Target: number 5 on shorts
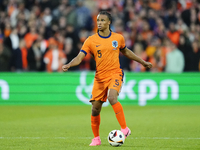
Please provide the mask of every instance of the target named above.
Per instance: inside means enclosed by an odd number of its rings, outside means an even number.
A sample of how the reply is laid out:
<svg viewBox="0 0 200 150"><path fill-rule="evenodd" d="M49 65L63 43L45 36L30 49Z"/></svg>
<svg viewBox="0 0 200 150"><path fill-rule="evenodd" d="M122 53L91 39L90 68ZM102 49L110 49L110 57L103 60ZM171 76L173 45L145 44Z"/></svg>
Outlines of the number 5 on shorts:
<svg viewBox="0 0 200 150"><path fill-rule="evenodd" d="M119 86L119 80L117 78L115 81L115 85L112 86L115 87Z"/></svg>

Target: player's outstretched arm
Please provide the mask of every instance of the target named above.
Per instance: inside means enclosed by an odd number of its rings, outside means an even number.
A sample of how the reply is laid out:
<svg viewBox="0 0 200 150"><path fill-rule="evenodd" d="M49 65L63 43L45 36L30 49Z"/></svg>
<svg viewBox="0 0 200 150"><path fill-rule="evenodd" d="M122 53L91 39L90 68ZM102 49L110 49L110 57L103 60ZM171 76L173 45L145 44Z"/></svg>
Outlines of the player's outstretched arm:
<svg viewBox="0 0 200 150"><path fill-rule="evenodd" d="M79 54L71 61L67 64L62 66L62 70L65 72L66 70L67 72L69 68L75 66L79 65L82 61L84 59L85 55L83 52L79 52Z"/></svg>
<svg viewBox="0 0 200 150"><path fill-rule="evenodd" d="M126 47L124 50L121 50L122 54L128 58L132 60L136 61L143 65L143 66L147 68L151 68L152 66L153 65L149 62L147 62L142 59L136 55L136 54Z"/></svg>

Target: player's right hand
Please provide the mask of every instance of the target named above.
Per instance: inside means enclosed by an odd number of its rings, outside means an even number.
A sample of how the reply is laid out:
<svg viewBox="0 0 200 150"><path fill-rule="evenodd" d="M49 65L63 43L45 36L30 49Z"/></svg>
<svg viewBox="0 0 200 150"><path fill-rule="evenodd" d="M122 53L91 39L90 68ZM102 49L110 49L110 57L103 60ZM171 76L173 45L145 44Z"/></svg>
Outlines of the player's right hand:
<svg viewBox="0 0 200 150"><path fill-rule="evenodd" d="M67 64L62 66L62 70L65 72L69 70L68 69L71 67L69 66L71 65Z"/></svg>
<svg viewBox="0 0 200 150"><path fill-rule="evenodd" d="M144 61L146 62L143 64L144 67L149 69L152 68L152 64L149 62Z"/></svg>

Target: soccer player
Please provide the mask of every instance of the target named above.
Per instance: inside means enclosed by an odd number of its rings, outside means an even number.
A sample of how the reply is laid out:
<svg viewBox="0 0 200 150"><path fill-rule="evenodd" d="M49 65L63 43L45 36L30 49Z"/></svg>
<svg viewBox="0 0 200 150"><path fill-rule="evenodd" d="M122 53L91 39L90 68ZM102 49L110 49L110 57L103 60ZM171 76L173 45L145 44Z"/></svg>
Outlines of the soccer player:
<svg viewBox="0 0 200 150"><path fill-rule="evenodd" d="M128 58L132 60L136 61L140 63L147 68L151 68L152 64L143 60L135 54L125 46L125 41L122 35L115 33L111 31L110 26L112 19L111 14L105 11L103 11L98 14L97 18L98 32L91 36L86 39L78 55L70 62L62 67L63 71L67 71L71 67L79 65L83 59L88 53L92 55L96 62L96 71L92 93L90 101L92 103L91 126L94 135L94 139L92 139L90 146L94 146L101 145L101 142L99 134L100 118L100 113L103 103L108 99L109 103L111 104L114 111L117 119L121 127L121 131L124 133L125 137L129 136L131 134L131 130L127 127L124 114L123 107L117 99L122 85L123 79L123 75L124 75L123 71L120 67L119 58L119 54L120 52Z"/></svg>

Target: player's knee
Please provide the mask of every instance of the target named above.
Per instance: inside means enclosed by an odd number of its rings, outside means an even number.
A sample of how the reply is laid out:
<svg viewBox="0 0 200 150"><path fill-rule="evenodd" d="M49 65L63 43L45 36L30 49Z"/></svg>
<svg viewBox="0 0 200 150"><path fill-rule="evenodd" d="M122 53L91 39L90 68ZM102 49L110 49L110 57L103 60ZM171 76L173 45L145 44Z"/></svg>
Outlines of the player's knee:
<svg viewBox="0 0 200 150"><path fill-rule="evenodd" d="M96 107L92 107L92 116L98 116L100 113L101 108Z"/></svg>
<svg viewBox="0 0 200 150"><path fill-rule="evenodd" d="M113 95L109 95L108 98L110 104L113 105L116 103L117 103L117 97Z"/></svg>

